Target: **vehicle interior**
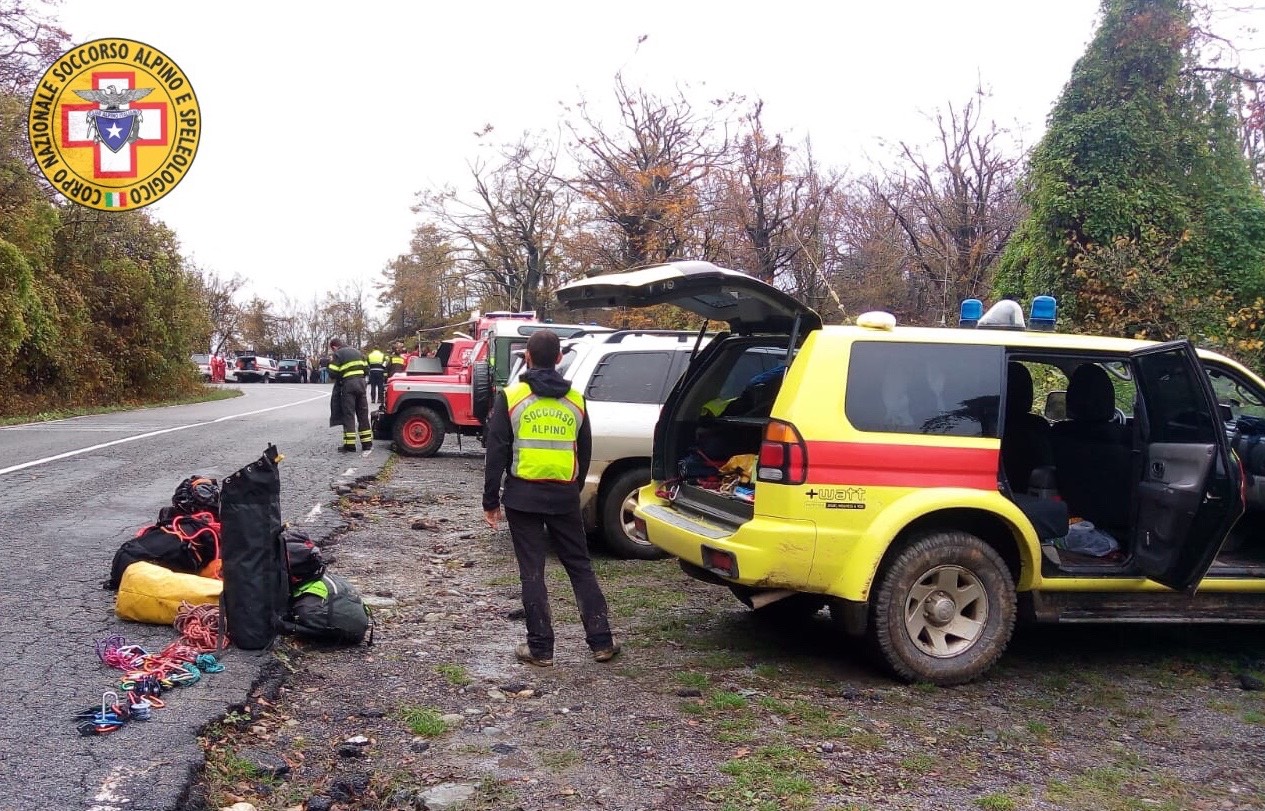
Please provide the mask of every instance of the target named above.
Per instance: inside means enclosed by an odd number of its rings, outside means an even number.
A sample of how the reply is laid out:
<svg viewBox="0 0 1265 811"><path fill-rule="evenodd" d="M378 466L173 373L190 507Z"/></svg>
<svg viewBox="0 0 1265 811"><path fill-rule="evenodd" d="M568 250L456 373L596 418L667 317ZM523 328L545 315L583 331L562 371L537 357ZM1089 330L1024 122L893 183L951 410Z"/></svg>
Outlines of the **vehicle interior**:
<svg viewBox="0 0 1265 811"><path fill-rule="evenodd" d="M1184 463L1191 471L1210 463L1206 445L1199 444L1194 417L1187 413L1164 414L1158 405L1150 423L1136 412L1140 406L1134 366L1123 360L1069 355L1012 355L1008 363L1001 449L1001 477L1012 499L1032 518L1044 545L1043 572L1048 576L1135 575L1134 545L1139 523L1153 506L1148 499L1158 485L1147 481L1147 467L1166 463L1171 469ZM1247 508L1217 555L1208 575L1224 577L1265 576L1265 452L1261 452L1256 474L1241 449L1246 443L1239 414L1265 416L1265 395L1229 369L1207 365L1206 369L1218 396L1224 427L1245 466ZM1057 535L1059 517L1033 511L1033 503L1047 507L1056 500L1066 507L1066 535ZM1184 458L1147 459L1148 453L1170 452L1180 442L1191 442ZM1171 436L1146 439L1160 421ZM1193 514L1203 494L1191 492L1186 510Z"/></svg>
<svg viewBox="0 0 1265 811"><path fill-rule="evenodd" d="M765 428L787 367L785 338L776 346L770 338L731 338L714 342L701 352L699 360L687 376L697 375L683 391L665 438L674 469L656 478L671 479L678 488L678 502L726 523L739 524L752 517L754 467Z"/></svg>

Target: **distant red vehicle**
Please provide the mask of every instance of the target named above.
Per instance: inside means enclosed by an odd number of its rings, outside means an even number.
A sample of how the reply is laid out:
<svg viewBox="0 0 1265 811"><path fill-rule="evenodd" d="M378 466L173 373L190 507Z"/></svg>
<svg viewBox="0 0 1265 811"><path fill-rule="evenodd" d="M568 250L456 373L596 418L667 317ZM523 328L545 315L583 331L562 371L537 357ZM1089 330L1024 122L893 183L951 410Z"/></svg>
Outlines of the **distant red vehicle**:
<svg viewBox="0 0 1265 811"><path fill-rule="evenodd" d="M495 391L505 385L516 349L521 349L532 332L549 327L565 338L589 331L608 332L609 328L580 325L562 325L538 321L534 312L492 312L472 322L471 333L442 341L434 357L411 357L404 373L394 375L387 380L385 402L373 416L375 439L393 439L396 451L407 456L429 457L436 453L449 433L482 438L486 418L490 410Z"/></svg>

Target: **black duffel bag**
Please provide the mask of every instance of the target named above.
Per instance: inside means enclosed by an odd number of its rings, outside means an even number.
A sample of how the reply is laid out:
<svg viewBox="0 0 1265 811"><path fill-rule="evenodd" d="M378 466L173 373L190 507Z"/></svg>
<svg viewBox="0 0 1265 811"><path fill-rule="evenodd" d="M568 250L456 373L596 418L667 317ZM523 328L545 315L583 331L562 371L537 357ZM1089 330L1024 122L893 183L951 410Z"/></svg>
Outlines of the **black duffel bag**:
<svg viewBox="0 0 1265 811"><path fill-rule="evenodd" d="M279 631L288 607L288 587L280 505L279 455L275 446L269 445L262 457L223 479L221 486L221 547L224 587L222 599L222 614L228 635L233 644L242 649L256 650L268 647Z"/></svg>

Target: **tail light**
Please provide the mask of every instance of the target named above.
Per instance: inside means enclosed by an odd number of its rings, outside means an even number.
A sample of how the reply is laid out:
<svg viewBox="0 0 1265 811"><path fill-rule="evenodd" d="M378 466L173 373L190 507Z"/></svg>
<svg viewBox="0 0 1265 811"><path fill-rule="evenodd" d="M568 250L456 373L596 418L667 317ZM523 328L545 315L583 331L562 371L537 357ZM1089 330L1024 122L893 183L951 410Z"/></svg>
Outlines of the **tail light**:
<svg viewBox="0 0 1265 811"><path fill-rule="evenodd" d="M790 423L771 419L766 426L758 460L757 481L797 485L806 483L807 470L807 447L796 428Z"/></svg>

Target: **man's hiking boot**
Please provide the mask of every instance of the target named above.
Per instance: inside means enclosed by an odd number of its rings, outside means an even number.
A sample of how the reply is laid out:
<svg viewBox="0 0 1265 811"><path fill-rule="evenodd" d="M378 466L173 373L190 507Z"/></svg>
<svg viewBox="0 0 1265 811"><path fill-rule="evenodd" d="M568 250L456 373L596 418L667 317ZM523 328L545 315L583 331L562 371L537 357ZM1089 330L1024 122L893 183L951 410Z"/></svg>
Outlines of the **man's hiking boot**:
<svg viewBox="0 0 1265 811"><path fill-rule="evenodd" d="M613 643L611 647L593 651L592 655L595 662L608 662L617 656L621 650L621 646L617 643Z"/></svg>
<svg viewBox="0 0 1265 811"><path fill-rule="evenodd" d="M537 657L532 654L527 643L519 643L515 649L516 658L521 662L539 667L552 667L554 663L553 657Z"/></svg>
<svg viewBox="0 0 1265 811"><path fill-rule="evenodd" d="M362 450L367 451L372 450L373 446L373 442L369 442L362 445Z"/></svg>
<svg viewBox="0 0 1265 811"><path fill-rule="evenodd" d="M339 447L339 452L354 452L358 449L354 446L349 446L343 445Z"/></svg>

